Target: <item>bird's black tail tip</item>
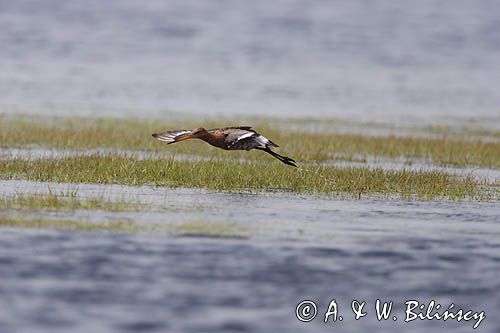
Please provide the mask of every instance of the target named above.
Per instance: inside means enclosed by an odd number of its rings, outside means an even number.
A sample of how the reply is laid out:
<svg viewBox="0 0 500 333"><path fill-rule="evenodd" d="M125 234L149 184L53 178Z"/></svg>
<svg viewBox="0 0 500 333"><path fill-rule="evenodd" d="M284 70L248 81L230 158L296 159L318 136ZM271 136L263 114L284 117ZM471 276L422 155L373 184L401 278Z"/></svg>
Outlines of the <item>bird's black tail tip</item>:
<svg viewBox="0 0 500 333"><path fill-rule="evenodd" d="M288 165L295 167L297 167L296 162L296 161L288 157L283 156L279 156L282 158L279 158L281 162L282 162Z"/></svg>

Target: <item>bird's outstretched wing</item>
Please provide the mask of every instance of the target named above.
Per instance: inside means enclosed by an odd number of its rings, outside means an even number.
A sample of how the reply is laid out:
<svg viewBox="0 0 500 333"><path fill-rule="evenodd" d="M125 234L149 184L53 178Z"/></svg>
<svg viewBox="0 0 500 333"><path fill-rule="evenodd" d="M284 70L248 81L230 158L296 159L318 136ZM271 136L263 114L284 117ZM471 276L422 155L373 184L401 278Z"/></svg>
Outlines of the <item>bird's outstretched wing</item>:
<svg viewBox="0 0 500 333"><path fill-rule="evenodd" d="M227 144L228 149L237 150L249 150L254 148L259 147L265 148L269 146L273 146L277 147L277 145L272 142L255 131L250 128L252 127L234 127L230 128L226 128L223 130L225 135L225 141Z"/></svg>
<svg viewBox="0 0 500 333"><path fill-rule="evenodd" d="M159 140L160 141L167 142L167 144L170 144L175 142L184 136L189 134L193 131L187 130L174 130L170 131L166 131L152 134L152 136Z"/></svg>
<svg viewBox="0 0 500 333"><path fill-rule="evenodd" d="M244 130L248 131L255 132L255 130L253 130L252 126L233 126L231 127L225 127L220 129L222 130L235 129Z"/></svg>

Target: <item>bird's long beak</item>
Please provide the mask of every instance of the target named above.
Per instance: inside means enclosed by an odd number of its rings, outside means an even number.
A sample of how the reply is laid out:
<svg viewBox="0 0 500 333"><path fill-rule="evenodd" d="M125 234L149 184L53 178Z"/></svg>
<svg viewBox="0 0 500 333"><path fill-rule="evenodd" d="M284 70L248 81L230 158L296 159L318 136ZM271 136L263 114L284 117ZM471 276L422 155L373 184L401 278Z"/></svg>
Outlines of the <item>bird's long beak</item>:
<svg viewBox="0 0 500 333"><path fill-rule="evenodd" d="M186 134L176 139L175 142L178 142L186 140L191 138L195 135L193 133L189 133L187 134Z"/></svg>

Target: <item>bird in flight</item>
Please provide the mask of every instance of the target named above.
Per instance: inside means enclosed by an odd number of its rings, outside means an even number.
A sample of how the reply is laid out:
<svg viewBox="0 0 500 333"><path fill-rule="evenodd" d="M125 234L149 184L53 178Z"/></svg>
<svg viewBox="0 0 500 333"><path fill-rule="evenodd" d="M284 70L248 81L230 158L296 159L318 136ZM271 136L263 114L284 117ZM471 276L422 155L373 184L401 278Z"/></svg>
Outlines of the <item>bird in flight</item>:
<svg viewBox="0 0 500 333"><path fill-rule="evenodd" d="M159 140L170 144L193 138L200 139L208 143L213 146L226 150L248 150L256 149L261 150L271 155L287 165L297 167L296 163L293 159L280 155L270 149L279 146L258 133L249 126L240 126L238 127L230 127L209 129L199 128L192 130L178 130L166 131L152 134L152 136Z"/></svg>

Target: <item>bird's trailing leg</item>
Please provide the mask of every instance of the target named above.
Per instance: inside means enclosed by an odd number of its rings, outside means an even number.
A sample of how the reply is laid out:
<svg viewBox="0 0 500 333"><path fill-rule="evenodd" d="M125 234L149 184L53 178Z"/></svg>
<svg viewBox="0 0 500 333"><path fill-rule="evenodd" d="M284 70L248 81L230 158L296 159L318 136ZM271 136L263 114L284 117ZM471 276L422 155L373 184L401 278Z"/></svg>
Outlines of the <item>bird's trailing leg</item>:
<svg viewBox="0 0 500 333"><path fill-rule="evenodd" d="M288 157L283 156L271 150L271 149L267 147L265 148L255 148L264 151L268 153L282 162L288 165L292 166L297 167L294 160Z"/></svg>

